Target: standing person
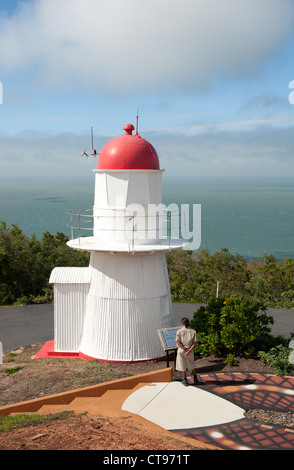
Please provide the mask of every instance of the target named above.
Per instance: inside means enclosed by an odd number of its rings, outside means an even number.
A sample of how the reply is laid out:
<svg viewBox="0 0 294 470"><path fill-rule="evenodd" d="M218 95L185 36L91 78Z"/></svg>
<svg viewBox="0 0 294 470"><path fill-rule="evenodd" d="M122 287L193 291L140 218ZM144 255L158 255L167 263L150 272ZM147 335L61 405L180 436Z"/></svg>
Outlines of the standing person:
<svg viewBox="0 0 294 470"><path fill-rule="evenodd" d="M182 372L182 382L184 386L188 385L187 377L187 373L192 372L194 380L194 384L198 384L194 359L194 349L198 340L197 332L189 327L190 323L189 319L184 317L182 320L182 328L177 331L176 336L176 340L178 348L177 350L176 369L177 370Z"/></svg>

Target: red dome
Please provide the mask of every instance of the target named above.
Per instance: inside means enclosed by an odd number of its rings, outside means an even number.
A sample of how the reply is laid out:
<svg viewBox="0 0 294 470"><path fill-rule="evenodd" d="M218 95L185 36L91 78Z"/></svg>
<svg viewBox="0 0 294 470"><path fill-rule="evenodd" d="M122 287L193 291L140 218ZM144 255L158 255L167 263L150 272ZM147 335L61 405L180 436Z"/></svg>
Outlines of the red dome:
<svg viewBox="0 0 294 470"><path fill-rule="evenodd" d="M104 170L105 169L144 169L159 170L159 161L157 153L153 146L148 142L137 134L135 135L131 135L135 127L131 124L126 124L123 129L126 131L126 134L115 138L110 141L105 145L100 153L98 165L98 169Z"/></svg>

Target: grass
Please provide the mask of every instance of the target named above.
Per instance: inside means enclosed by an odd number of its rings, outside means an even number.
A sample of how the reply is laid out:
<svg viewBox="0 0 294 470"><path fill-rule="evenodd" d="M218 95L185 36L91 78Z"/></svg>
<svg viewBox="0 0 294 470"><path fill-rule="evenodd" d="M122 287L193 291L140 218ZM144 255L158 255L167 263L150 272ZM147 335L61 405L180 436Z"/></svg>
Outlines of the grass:
<svg viewBox="0 0 294 470"><path fill-rule="evenodd" d="M4 369L4 371L6 374L10 374L9 375L19 371L23 369L23 367L21 366L15 366L17 367L8 368Z"/></svg>
<svg viewBox="0 0 294 470"><path fill-rule="evenodd" d="M116 379L120 371L117 372L110 370L110 365L95 361L79 360L62 358L44 359L36 362L34 358L41 345L36 344L21 348L17 351L4 354L3 362L0 366L0 406L5 406L14 403L33 399L46 395L59 393Z"/></svg>
<svg viewBox="0 0 294 470"><path fill-rule="evenodd" d="M10 352L11 353L7 353L5 356L5 358L3 362L3 363L14 362L15 358L17 355L17 354Z"/></svg>
<svg viewBox="0 0 294 470"><path fill-rule="evenodd" d="M34 426L47 423L53 421L65 419L75 414L70 411L65 411L67 412L62 412L54 414L48 415L25 414L12 415L0 417L0 432L5 432L25 427Z"/></svg>

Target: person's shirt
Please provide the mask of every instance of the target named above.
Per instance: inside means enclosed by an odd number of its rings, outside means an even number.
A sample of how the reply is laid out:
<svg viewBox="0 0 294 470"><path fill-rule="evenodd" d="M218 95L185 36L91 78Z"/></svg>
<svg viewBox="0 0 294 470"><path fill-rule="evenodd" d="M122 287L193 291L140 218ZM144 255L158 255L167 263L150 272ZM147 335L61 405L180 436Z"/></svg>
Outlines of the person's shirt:
<svg viewBox="0 0 294 470"><path fill-rule="evenodd" d="M182 343L185 348L190 348L193 343L198 340L196 331L188 327L184 327L177 331L176 336L176 340L177 344L178 342Z"/></svg>

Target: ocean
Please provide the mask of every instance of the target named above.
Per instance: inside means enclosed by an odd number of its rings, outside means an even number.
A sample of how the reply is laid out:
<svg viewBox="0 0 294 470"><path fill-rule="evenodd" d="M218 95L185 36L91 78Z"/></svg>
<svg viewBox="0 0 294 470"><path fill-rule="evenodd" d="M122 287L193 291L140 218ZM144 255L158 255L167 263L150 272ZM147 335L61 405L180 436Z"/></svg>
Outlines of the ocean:
<svg viewBox="0 0 294 470"><path fill-rule="evenodd" d="M167 206L171 204L197 204L201 205L201 244L199 249L207 249L211 254L223 248L229 249L232 254L238 253L248 259L262 257L265 253L275 255L278 260L287 257L294 258L294 186L291 178L271 179L244 178L236 179L211 179L207 178L191 179L167 179L163 178L162 202ZM16 223L29 238L34 232L39 240L46 230L55 235L59 231L71 237L70 222L70 211L78 211L92 208L94 196L94 178L84 182L70 182L59 179L55 181L24 182L0 182L0 220L6 222L8 226Z"/></svg>

